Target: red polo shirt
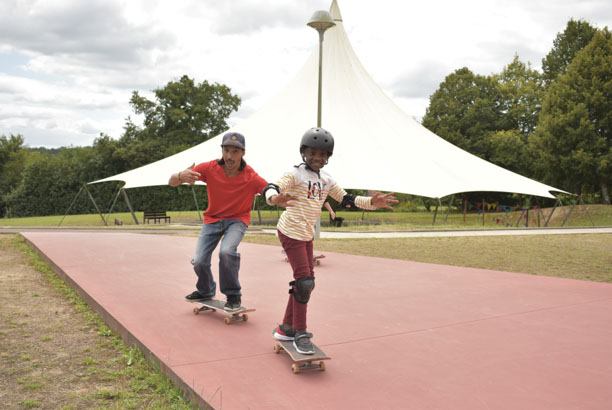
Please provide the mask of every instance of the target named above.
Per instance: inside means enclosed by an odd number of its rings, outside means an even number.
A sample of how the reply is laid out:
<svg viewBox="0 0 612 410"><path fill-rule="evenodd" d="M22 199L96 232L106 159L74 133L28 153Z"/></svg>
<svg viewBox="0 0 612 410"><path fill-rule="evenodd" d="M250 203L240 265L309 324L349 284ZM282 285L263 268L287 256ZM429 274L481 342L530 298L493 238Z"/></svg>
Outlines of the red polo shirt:
<svg viewBox="0 0 612 410"><path fill-rule="evenodd" d="M204 223L213 223L223 219L237 219L243 221L248 227L250 220L250 213L254 196L261 193L267 182L262 178L248 165L237 175L231 178L226 175L223 166L217 164L217 160L198 164L193 170L201 174L199 179L207 184L207 189L209 204L208 208L204 213Z"/></svg>

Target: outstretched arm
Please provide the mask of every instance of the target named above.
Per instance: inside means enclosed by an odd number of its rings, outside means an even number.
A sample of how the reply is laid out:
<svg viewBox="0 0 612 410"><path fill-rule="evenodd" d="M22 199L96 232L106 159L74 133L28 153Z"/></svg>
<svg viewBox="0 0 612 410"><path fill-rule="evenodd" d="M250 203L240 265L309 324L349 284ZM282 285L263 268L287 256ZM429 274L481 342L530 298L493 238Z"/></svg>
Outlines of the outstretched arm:
<svg viewBox="0 0 612 410"><path fill-rule="evenodd" d="M201 174L193 170L195 163L192 164L192 165L184 170L177 173L172 174L169 180L169 185L174 187L186 183L193 185L199 178Z"/></svg>
<svg viewBox="0 0 612 410"><path fill-rule="evenodd" d="M389 204L397 204L399 201L394 197L394 193L383 194L377 191L371 198L371 204L379 208L394 209Z"/></svg>
<svg viewBox="0 0 612 410"><path fill-rule="evenodd" d="M295 206L294 201L298 201L297 197L285 192L281 193L281 191L285 191L293 186L294 178L291 173L286 173L281 179L278 184L270 183L264 188L263 195L269 205L274 205L286 208L289 207Z"/></svg>
<svg viewBox="0 0 612 410"><path fill-rule="evenodd" d="M269 197L268 201L277 206L283 207L285 208L290 207L296 205L291 201L294 201L298 199L298 198L292 195L285 193L279 193L281 194L276 194Z"/></svg>

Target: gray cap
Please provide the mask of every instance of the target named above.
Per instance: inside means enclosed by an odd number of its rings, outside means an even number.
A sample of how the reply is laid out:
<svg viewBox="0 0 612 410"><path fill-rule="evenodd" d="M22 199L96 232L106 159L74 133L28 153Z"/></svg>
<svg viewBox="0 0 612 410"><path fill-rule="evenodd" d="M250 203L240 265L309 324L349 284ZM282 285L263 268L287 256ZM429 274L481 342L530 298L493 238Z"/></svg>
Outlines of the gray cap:
<svg viewBox="0 0 612 410"><path fill-rule="evenodd" d="M245 137L241 134L237 132L227 132L223 137L221 146L235 146L242 149L245 149Z"/></svg>

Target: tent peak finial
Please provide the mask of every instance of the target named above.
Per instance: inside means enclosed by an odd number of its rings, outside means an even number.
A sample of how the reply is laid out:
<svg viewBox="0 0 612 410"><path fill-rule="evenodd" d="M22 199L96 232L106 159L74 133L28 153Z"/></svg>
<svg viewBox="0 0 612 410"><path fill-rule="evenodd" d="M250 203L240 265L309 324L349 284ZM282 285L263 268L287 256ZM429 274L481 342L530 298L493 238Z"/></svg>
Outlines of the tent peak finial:
<svg viewBox="0 0 612 410"><path fill-rule="evenodd" d="M334 21L338 21L342 22L342 18L337 2L337 0L332 0L332 3L330 7L330 13Z"/></svg>

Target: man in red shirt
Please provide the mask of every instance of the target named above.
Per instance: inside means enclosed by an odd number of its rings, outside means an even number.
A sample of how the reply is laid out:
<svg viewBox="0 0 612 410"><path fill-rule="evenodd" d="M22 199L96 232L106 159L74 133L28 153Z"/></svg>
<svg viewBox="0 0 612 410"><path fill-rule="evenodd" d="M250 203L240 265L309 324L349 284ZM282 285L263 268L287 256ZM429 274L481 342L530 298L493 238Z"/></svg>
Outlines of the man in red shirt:
<svg viewBox="0 0 612 410"><path fill-rule="evenodd" d="M241 133L229 132L222 137L222 158L192 166L172 175L168 185L177 186L184 183L193 184L199 180L206 183L209 202L208 208L204 214L204 223L198 238L194 257L192 263L197 276L196 291L186 296L187 300L203 300L212 299L216 293L216 285L211 272L211 255L221 240L219 256L219 275L220 291L228 298L224 308L229 311L236 311L240 309L241 301L241 288L239 280L240 255L237 250L250 221L250 212L254 196L262 192L267 183L244 161L245 149L245 138Z"/></svg>

